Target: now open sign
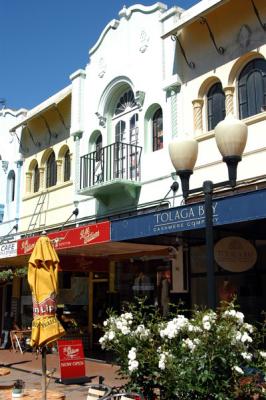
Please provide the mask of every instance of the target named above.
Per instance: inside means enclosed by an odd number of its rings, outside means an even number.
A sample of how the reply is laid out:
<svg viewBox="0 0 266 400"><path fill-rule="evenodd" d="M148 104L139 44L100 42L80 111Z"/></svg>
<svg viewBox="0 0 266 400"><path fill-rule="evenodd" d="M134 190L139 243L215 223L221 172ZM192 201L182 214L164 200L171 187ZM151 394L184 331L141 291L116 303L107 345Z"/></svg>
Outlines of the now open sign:
<svg viewBox="0 0 266 400"><path fill-rule="evenodd" d="M82 341L83 340L77 339L75 340L58 340L58 347L60 363L61 381L68 380L73 380L85 377L85 360Z"/></svg>

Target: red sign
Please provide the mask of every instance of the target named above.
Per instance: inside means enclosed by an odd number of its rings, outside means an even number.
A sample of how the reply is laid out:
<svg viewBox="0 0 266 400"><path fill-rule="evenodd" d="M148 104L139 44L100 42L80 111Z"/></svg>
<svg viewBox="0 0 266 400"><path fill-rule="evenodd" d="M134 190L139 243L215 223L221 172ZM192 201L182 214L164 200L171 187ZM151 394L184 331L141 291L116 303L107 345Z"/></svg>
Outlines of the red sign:
<svg viewBox="0 0 266 400"><path fill-rule="evenodd" d="M56 250L64 249L69 248L83 246L110 241L110 221L100 223L82 226L76 228L49 233L47 235L53 243ZM20 255L31 254L37 240L39 236L26 238L17 240L17 254Z"/></svg>
<svg viewBox="0 0 266 400"><path fill-rule="evenodd" d="M67 379L80 378L85 377L85 358L84 356L82 340L57 340L59 355L60 363L61 379Z"/></svg>

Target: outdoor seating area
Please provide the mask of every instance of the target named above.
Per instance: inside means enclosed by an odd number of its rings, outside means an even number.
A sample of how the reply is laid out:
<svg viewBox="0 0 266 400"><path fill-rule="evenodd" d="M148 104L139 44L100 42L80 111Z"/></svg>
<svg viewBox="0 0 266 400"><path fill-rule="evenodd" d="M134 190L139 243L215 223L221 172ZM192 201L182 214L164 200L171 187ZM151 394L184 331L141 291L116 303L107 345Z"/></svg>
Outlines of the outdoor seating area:
<svg viewBox="0 0 266 400"><path fill-rule="evenodd" d="M11 346L13 351L18 351L21 353L22 353L28 349L28 341L31 335L31 330L29 329L25 330L11 330L10 333L10 338Z"/></svg>

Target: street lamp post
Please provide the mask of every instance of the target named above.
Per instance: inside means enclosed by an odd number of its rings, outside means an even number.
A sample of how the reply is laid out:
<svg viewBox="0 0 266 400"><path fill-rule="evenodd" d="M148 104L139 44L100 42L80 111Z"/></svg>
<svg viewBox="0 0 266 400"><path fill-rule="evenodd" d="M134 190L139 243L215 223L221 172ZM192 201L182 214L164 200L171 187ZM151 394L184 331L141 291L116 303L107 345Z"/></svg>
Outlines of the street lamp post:
<svg viewBox="0 0 266 400"><path fill-rule="evenodd" d="M180 177L183 195L185 201L191 193L192 194L203 192L204 196L205 222L205 241L206 245L208 301L208 306L213 309L216 307L215 271L214 266L214 251L213 228L213 207L212 202L214 189L228 186L233 188L236 186L237 168L238 162L241 161L243 152L247 141L247 128L246 124L230 115L229 115L215 127L215 137L217 146L223 157L223 161L227 164L228 172L228 180L226 181L215 183L209 180L204 181L202 187L189 189L189 179L196 163L198 151L198 142L192 138L177 139L169 144L169 154L174 167L178 176Z"/></svg>

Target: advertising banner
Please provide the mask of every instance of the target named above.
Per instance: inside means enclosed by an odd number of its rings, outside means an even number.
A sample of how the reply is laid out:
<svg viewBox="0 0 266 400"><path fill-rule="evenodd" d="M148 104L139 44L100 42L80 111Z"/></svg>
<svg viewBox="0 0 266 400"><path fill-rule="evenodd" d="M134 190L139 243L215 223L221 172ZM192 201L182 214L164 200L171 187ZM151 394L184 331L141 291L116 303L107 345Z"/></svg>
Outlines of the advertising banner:
<svg viewBox="0 0 266 400"><path fill-rule="evenodd" d="M56 250L82 246L105 242L110 241L110 222L106 221L101 223L81 226L76 228L59 231L47 234L53 243ZM38 236L30 237L18 240L18 244L17 253L19 255L31 254L31 253L38 238Z"/></svg>
<svg viewBox="0 0 266 400"><path fill-rule="evenodd" d="M61 381L72 379L73 380L85 377L86 372L85 371L85 360L82 341L83 340L79 339L75 340L57 340L59 354L60 364L61 377Z"/></svg>

